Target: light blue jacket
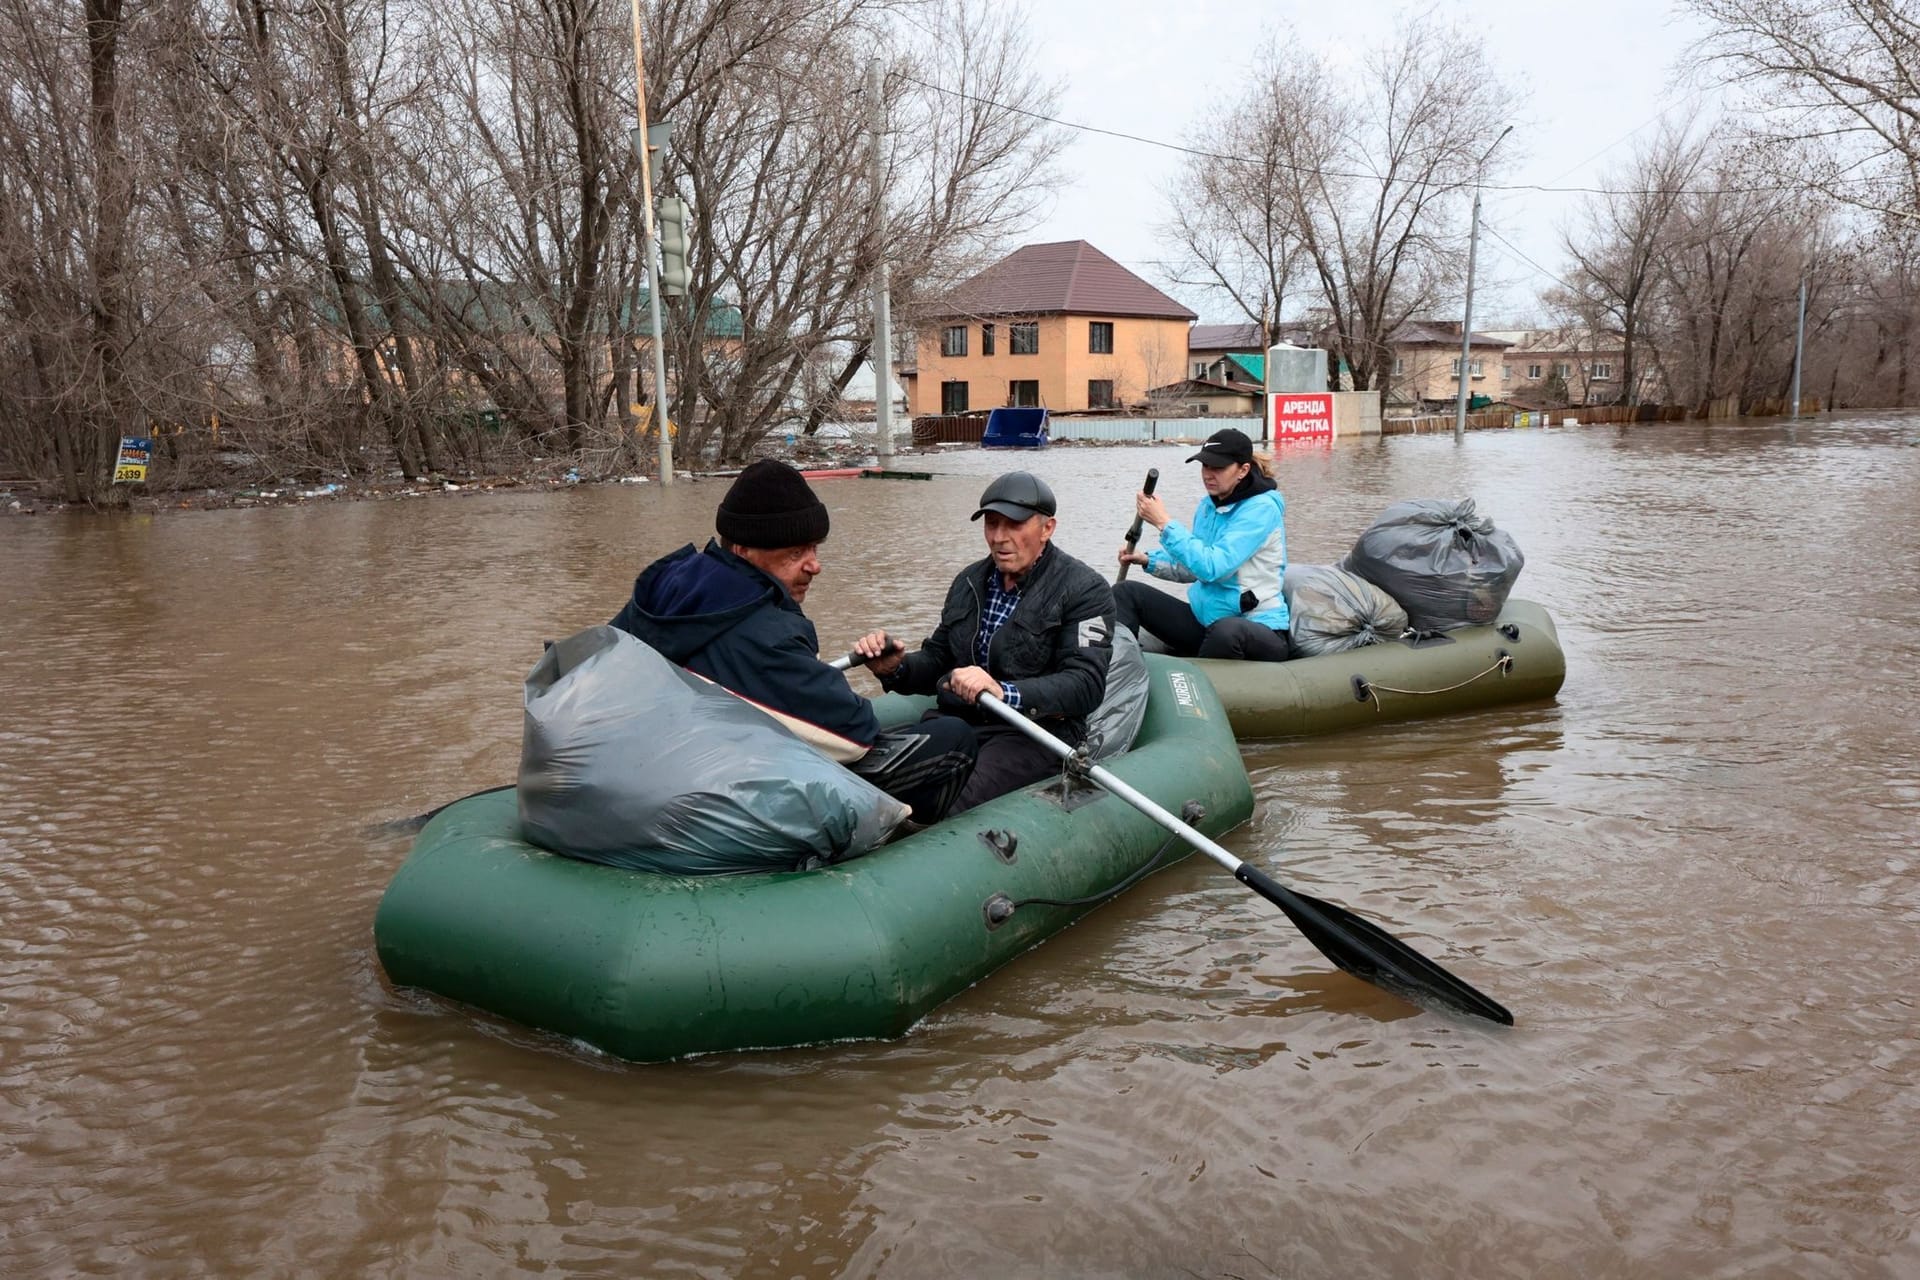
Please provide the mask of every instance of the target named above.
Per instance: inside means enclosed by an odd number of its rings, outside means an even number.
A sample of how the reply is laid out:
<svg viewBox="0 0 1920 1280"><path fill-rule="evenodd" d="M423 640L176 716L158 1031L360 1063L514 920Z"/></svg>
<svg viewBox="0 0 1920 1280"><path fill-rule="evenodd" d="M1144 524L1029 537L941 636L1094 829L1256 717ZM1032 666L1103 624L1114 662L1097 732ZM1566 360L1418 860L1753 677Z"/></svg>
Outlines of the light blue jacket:
<svg viewBox="0 0 1920 1280"><path fill-rule="evenodd" d="M1276 630L1287 630L1291 618L1281 589L1286 565L1283 498L1277 490L1268 490L1219 510L1210 498L1201 499L1190 529L1170 519L1159 533L1160 548L1149 554L1147 570L1154 576L1171 581L1192 583L1187 598L1195 617L1204 627L1228 617L1245 616L1251 621ZM1240 600L1244 591L1254 592L1255 605L1243 613Z"/></svg>

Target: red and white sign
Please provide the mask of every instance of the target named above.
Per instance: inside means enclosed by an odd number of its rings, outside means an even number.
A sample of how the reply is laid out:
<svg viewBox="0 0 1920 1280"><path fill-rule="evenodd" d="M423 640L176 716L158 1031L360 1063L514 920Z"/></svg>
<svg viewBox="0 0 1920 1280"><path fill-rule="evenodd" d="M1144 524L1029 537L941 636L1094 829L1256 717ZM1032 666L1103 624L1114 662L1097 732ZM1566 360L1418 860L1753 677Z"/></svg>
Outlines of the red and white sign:
<svg viewBox="0 0 1920 1280"><path fill-rule="evenodd" d="M1335 437L1332 393L1287 393L1269 395L1269 414L1273 440L1276 444L1292 441L1331 442Z"/></svg>

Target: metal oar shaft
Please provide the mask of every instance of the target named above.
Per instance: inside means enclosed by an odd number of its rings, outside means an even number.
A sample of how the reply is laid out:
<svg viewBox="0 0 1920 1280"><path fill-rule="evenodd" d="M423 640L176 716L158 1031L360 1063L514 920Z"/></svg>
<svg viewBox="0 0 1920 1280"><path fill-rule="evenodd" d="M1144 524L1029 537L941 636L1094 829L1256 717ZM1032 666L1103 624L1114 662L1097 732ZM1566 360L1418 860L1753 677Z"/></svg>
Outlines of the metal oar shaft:
<svg viewBox="0 0 1920 1280"><path fill-rule="evenodd" d="M1102 787L1131 804L1170 833L1182 838L1232 872L1237 872L1243 864L1240 859L1100 765L1092 765L1088 775ZM996 715L1063 759L1070 759L1076 754L1074 749L1037 725L990 693L985 693L980 700Z"/></svg>

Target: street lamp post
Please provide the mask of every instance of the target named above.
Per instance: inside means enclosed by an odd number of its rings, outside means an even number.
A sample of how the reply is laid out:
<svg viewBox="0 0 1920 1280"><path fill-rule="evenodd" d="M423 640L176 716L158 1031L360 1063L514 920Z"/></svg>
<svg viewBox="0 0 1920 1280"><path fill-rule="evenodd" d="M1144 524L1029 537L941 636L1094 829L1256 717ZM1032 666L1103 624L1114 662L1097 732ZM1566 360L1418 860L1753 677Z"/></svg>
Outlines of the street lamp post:
<svg viewBox="0 0 1920 1280"><path fill-rule="evenodd" d="M638 125L632 132L632 142L641 167L642 227L650 312L652 359L655 381L651 420L656 433L661 485L670 487L674 478L673 443L666 413L667 402L657 246L658 240L655 224L650 147L653 137L648 121L640 1L631 0Z"/></svg>
<svg viewBox="0 0 1920 1280"><path fill-rule="evenodd" d="M885 226L884 79L881 61L876 57L869 63L867 85L870 113L873 238L874 249L872 362L876 391L875 405L879 463L884 467L891 461L893 451L890 292Z"/></svg>
<svg viewBox="0 0 1920 1280"><path fill-rule="evenodd" d="M1461 349L1454 433L1457 440L1464 438L1469 389L1472 304L1483 179L1487 162L1494 150L1514 126L1508 125L1495 139L1480 159L1476 169L1475 192L1472 210L1462 327Z"/></svg>

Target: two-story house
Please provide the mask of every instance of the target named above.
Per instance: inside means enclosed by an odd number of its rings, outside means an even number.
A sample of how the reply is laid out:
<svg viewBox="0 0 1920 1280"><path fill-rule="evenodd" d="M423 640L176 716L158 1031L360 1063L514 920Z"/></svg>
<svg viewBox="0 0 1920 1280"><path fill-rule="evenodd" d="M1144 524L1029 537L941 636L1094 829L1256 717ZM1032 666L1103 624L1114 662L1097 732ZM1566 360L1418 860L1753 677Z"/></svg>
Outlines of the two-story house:
<svg viewBox="0 0 1920 1280"><path fill-rule="evenodd" d="M1460 378L1461 324L1455 321L1415 320L1402 324L1389 340L1392 357L1386 402L1406 407L1432 408L1455 402ZM1512 343L1508 339L1476 330L1469 343L1468 368L1469 395L1500 399L1505 395L1502 354Z"/></svg>
<svg viewBox="0 0 1920 1280"><path fill-rule="evenodd" d="M1619 334L1575 325L1549 329L1501 331L1497 335L1513 342L1503 354L1509 393L1531 403L1562 405L1609 404L1629 399L1633 402L1658 402L1661 398L1652 350L1642 346L1635 361L1640 367L1638 394L1627 398L1621 380L1625 376L1624 343Z"/></svg>
<svg viewBox="0 0 1920 1280"><path fill-rule="evenodd" d="M1178 379L1186 372L1191 311L1085 241L1077 240L1025 246L963 283L921 317L910 396L914 414L955 413L1004 405L1043 406L1059 411L1117 408L1146 399L1149 389Z"/></svg>

